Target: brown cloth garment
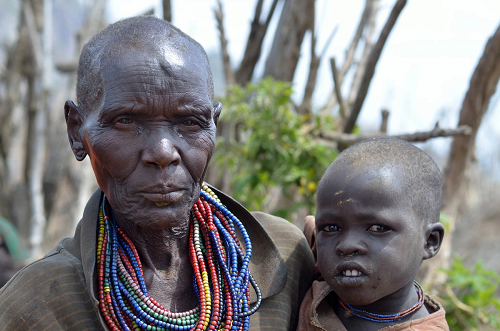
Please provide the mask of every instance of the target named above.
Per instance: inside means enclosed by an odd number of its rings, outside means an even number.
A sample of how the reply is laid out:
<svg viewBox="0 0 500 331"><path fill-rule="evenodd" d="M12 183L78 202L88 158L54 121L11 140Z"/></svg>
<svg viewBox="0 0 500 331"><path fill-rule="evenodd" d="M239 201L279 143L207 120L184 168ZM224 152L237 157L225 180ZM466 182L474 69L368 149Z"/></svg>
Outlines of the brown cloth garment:
<svg viewBox="0 0 500 331"><path fill-rule="evenodd" d="M88 202L82 219L78 224L74 237L64 239L46 256L22 269L0 290L0 330L109 330L99 311L96 287L96 276L95 263L98 209L101 191L97 190ZM251 214L233 199L214 189L221 200L233 214L237 216L245 226L252 241L253 253L250 262L250 269L263 294L262 307L250 318L250 330L295 330L301 301L311 284L314 267L314 258L302 233L299 229L285 220L263 213L258 212ZM253 301L256 294L252 293Z"/></svg>
<svg viewBox="0 0 500 331"><path fill-rule="evenodd" d="M307 293L301 305L297 330L302 331L316 331L320 330L333 331L348 331L342 323L329 304L326 298L330 295L337 296L325 281L315 281ZM424 317L399 324L382 328L379 331L441 331L445 330L450 331L446 321L444 308L430 297L426 295L424 300L424 304L430 314Z"/></svg>

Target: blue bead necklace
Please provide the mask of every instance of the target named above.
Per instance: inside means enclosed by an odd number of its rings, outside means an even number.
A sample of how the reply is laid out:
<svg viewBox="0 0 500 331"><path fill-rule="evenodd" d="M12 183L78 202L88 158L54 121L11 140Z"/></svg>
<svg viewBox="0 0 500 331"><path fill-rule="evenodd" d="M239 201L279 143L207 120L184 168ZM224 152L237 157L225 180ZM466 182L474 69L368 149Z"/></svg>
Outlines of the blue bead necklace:
<svg viewBox="0 0 500 331"><path fill-rule="evenodd" d="M373 313L363 310L354 308L349 304L344 302L339 298L340 305L344 308L347 314L355 316L371 321L379 323L390 322L394 322L402 319L408 316L418 310L424 303L424 298L425 298L423 290L420 284L416 281L414 281L415 290L418 296L417 302L411 307L405 311L394 314L377 314Z"/></svg>
<svg viewBox="0 0 500 331"><path fill-rule="evenodd" d="M261 293L249 270L249 263L252 251L250 239L242 223L223 205L215 194L204 184L199 199L192 209L191 215L189 244L191 263L193 267L193 286L199 302L199 306L186 312L175 313L165 309L149 295L144 279L141 262L134 245L128 237L117 225L111 213L111 208L103 194L99 218L99 226L97 246L97 256L99 304L102 317L113 331L124 330L228 330L241 331L249 329L249 317L259 308L262 298ZM254 287L257 297L257 303L250 309L250 284ZM244 251L235 233L236 227L242 235L245 249Z"/></svg>

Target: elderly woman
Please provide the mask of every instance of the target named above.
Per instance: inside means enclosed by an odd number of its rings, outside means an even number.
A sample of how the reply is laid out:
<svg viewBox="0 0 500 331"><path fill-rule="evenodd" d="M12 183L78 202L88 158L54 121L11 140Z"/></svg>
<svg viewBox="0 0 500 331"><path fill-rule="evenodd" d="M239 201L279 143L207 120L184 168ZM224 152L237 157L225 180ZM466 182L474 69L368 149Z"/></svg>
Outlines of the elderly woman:
<svg viewBox="0 0 500 331"><path fill-rule="evenodd" d="M219 102L213 106L213 84L207 56L199 44L167 22L153 17L136 17L117 22L93 37L82 51L79 64L77 90L78 106L68 100L64 107L70 145L77 160L82 161L88 154L100 189L90 199L73 238L64 239L46 256L23 269L0 291L0 330L232 330L263 329L290 330L295 328L299 305L312 279L315 261L300 230L284 220L262 213L250 213L234 200L202 182L214 149L216 128L222 106Z"/></svg>

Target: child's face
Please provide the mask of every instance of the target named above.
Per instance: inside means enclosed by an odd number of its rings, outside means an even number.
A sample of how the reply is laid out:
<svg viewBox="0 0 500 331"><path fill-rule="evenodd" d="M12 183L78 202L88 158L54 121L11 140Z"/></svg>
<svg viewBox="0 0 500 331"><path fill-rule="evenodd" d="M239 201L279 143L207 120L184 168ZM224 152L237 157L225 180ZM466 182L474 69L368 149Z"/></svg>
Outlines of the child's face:
<svg viewBox="0 0 500 331"><path fill-rule="evenodd" d="M385 166L381 168L372 167L368 165L354 166L340 163L336 166L318 192L318 203L316 217L318 264L324 278L342 300L353 305L366 305L374 302L408 286L412 287L414 278L422 261L425 246L423 222L415 217L410 202L412 197L407 197L401 188L401 182L404 175L403 171L393 166Z"/></svg>

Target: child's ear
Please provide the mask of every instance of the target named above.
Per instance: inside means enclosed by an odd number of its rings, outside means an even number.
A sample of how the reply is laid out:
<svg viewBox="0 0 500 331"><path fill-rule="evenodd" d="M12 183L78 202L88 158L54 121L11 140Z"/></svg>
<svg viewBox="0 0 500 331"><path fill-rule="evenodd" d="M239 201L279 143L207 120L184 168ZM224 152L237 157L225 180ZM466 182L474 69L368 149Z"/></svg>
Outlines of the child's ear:
<svg viewBox="0 0 500 331"><path fill-rule="evenodd" d="M425 230L425 236L426 240L424 249L423 258L425 260L434 257L438 252L442 243L444 235L445 230L443 224L439 222L428 224Z"/></svg>

